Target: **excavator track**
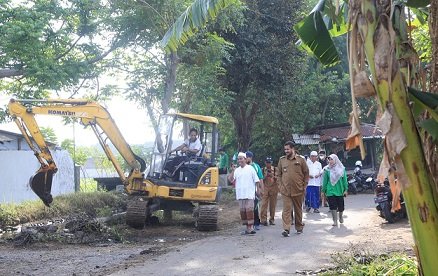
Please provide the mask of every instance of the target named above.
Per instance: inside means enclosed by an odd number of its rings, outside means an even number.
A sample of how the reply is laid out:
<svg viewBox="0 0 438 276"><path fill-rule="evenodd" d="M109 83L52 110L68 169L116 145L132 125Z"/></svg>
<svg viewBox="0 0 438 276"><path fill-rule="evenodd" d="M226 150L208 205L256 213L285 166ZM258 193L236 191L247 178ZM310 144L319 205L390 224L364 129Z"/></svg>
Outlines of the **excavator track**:
<svg viewBox="0 0 438 276"><path fill-rule="evenodd" d="M215 205L199 205L195 210L194 214L195 218L195 224L196 228L200 231L213 231L217 230L218 222L218 207Z"/></svg>
<svg viewBox="0 0 438 276"><path fill-rule="evenodd" d="M134 200L130 200L128 203L127 207L126 218L126 224L134 228L144 228L146 222L147 214L147 201Z"/></svg>

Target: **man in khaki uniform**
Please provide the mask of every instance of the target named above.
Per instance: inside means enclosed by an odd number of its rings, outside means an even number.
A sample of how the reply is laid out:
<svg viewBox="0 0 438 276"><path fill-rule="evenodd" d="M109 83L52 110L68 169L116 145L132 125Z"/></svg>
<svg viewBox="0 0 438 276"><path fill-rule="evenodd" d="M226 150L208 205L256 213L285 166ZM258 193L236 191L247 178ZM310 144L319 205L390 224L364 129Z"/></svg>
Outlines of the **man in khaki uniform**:
<svg viewBox="0 0 438 276"><path fill-rule="evenodd" d="M269 211L270 215L269 222L270 225L275 225L274 221L276 204L277 204L278 189L277 178L277 170L275 166L272 166L272 157L267 157L265 161L266 166L263 168L264 182L264 189L262 197L261 216L261 225L268 226L267 218L268 204L269 206Z"/></svg>
<svg viewBox="0 0 438 276"><path fill-rule="evenodd" d="M288 237L290 232L291 220L291 215L292 207L295 214L295 228L298 234L302 234L304 226L302 222L302 205L306 188L309 178L309 171L306 162L306 160L295 153L295 144L291 141L287 141L284 146L284 150L286 155L281 157L278 163L278 172L279 188L283 201L283 210L282 214L283 226L284 231L282 233L283 237Z"/></svg>

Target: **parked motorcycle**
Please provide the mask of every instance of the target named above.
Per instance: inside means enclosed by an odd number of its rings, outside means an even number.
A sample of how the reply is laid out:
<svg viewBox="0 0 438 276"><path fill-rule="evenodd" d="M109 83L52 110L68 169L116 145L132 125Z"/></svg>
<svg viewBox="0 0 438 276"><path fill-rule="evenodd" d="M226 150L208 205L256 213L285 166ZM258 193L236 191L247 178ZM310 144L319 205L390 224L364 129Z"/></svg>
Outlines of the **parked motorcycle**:
<svg viewBox="0 0 438 276"><path fill-rule="evenodd" d="M376 178L375 178L374 174L369 174L371 175L364 175L363 179L362 177L361 187L361 191L358 192L364 191L371 190L369 191L374 191L377 184Z"/></svg>
<svg viewBox="0 0 438 276"><path fill-rule="evenodd" d="M348 175L348 193L351 194L357 194L357 182L358 182L355 176L354 175L350 175L349 177Z"/></svg>
<svg viewBox="0 0 438 276"><path fill-rule="evenodd" d="M372 191L375 189L376 183L375 179L373 175L366 175L361 172L362 165L361 161L357 161L355 164L356 166L352 175L349 176L348 181L348 192L354 194L358 192L364 192L368 190Z"/></svg>
<svg viewBox="0 0 438 276"><path fill-rule="evenodd" d="M391 212L392 206L392 201L393 197L388 180L385 180L383 184L377 184L375 191L375 196L374 200L377 205L376 208L380 213L380 216L385 219L389 223L393 223L396 221L407 217L406 207L404 201L403 196L404 195L400 194L400 200L401 208L394 213Z"/></svg>

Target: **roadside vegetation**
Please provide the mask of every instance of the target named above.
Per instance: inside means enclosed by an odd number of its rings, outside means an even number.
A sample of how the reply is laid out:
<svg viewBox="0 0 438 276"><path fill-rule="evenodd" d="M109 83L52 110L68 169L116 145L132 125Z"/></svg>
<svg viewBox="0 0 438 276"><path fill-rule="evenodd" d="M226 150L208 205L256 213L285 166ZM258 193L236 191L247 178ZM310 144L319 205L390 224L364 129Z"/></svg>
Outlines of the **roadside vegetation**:
<svg viewBox="0 0 438 276"><path fill-rule="evenodd" d="M367 255L349 255L337 254L333 256L334 261L336 265L336 268L322 274L327 276L344 274L345 275L417 275L418 271L418 266L415 258L402 253L391 253L377 256Z"/></svg>
<svg viewBox="0 0 438 276"><path fill-rule="evenodd" d="M228 203L236 200L235 189L229 188L223 188L222 191L220 199L220 202L224 203Z"/></svg>
<svg viewBox="0 0 438 276"><path fill-rule="evenodd" d="M11 226L24 223L46 219L52 219L68 215L81 214L85 214L92 217L106 216L109 215L115 211L124 210L126 209L126 200L121 193L117 193L101 191L96 191L92 192L83 192L59 196L53 202L50 208L45 207L43 203L39 200L28 201L18 204L0 204L0 226Z"/></svg>
<svg viewBox="0 0 438 276"><path fill-rule="evenodd" d="M103 191L99 191L95 190L96 184L91 182L87 185L81 184L81 192L67 195L57 196L49 209L39 200L32 200L23 202L19 204L0 204L0 227L9 226L14 226L20 224L42 220L48 220L66 216L78 215L81 214L90 217L106 217L118 212L126 211L127 200L126 196L122 193ZM228 204L235 201L235 194L234 189L222 189L220 204ZM174 211L173 218L177 221L188 218L191 222L192 213ZM153 214L160 220L164 219L163 211L159 211Z"/></svg>

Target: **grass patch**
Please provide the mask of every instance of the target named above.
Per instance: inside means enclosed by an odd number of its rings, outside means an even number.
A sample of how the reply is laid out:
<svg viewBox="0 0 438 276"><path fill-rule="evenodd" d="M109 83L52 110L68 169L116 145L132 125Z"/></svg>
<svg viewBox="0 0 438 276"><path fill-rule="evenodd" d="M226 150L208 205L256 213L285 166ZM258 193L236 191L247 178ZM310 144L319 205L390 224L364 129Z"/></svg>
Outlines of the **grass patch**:
<svg viewBox="0 0 438 276"><path fill-rule="evenodd" d="M223 188L221 192L220 201L218 202L223 203L230 203L228 202L236 201L235 189L230 187L231 188L226 187L228 188Z"/></svg>
<svg viewBox="0 0 438 276"><path fill-rule="evenodd" d="M28 201L18 204L0 204L0 227L3 227L7 225L15 225L43 219L50 219L78 213L85 214L93 217L105 215L109 215L113 210L125 210L127 201L122 194L102 191L96 191L94 192L82 192L71 194L58 196L54 198L53 202L50 208L45 207L43 203L39 200Z"/></svg>
<svg viewBox="0 0 438 276"><path fill-rule="evenodd" d="M383 275L387 276L406 275L418 275L418 269L417 262L415 258L402 253L397 253L383 254L378 256L374 256L367 254L357 255L359 254L350 255L339 253L332 256L335 263L338 266L334 269L320 275L330 276L339 275L341 274L358 276L361 275Z"/></svg>

